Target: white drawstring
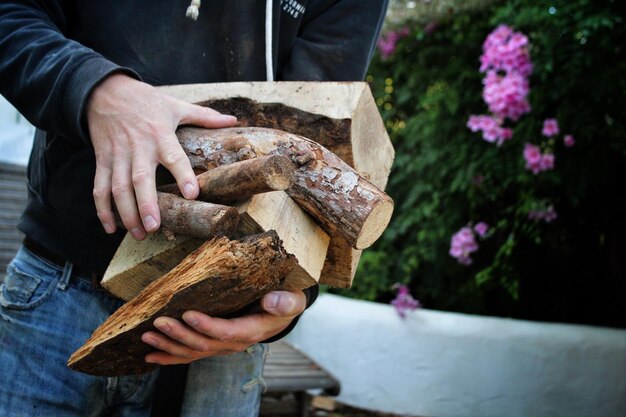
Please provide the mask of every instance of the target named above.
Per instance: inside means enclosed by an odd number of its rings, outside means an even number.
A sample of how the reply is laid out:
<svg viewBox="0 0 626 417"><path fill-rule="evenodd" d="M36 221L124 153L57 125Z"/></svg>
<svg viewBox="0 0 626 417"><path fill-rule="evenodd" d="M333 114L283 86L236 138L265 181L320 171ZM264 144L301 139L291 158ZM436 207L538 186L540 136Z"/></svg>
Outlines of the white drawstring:
<svg viewBox="0 0 626 417"><path fill-rule="evenodd" d="M274 81L273 60L273 40L272 38L273 32L272 28L273 24L273 0L266 0L266 8L265 31L265 51L266 71L266 75L267 81Z"/></svg>
<svg viewBox="0 0 626 417"><path fill-rule="evenodd" d="M190 5L187 9L186 14L186 16L196 21L199 15L199 8L201 4L201 0L192 0Z"/></svg>

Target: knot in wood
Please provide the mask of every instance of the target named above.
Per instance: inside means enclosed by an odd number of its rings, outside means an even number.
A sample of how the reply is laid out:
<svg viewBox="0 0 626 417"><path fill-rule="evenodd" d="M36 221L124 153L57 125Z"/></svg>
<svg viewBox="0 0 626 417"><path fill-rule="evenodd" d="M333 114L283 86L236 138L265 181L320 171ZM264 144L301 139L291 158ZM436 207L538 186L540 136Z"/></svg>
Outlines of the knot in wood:
<svg viewBox="0 0 626 417"><path fill-rule="evenodd" d="M248 160L256 157L257 155L255 151L249 146L247 146L242 148L237 151L237 157L239 161Z"/></svg>

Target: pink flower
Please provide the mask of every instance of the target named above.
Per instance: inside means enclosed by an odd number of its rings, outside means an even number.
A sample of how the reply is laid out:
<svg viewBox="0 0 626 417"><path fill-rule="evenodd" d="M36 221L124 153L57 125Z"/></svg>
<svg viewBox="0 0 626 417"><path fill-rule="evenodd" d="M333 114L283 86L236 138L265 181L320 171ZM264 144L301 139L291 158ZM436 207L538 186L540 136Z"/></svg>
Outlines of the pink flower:
<svg viewBox="0 0 626 417"><path fill-rule="evenodd" d="M500 145L505 141L511 139L512 135L512 130L509 128L505 128L501 127L502 120L488 115L471 115L467 123L467 127L473 132L482 131L484 140L491 143L495 142Z"/></svg>
<svg viewBox="0 0 626 417"><path fill-rule="evenodd" d="M531 170L534 174L538 174L541 170L540 166L542 158L541 150L537 146L527 143L526 143L523 151L523 155L525 159L526 163L526 169Z"/></svg>
<svg viewBox="0 0 626 417"><path fill-rule="evenodd" d="M523 114L528 113L531 109L527 100L527 96L529 92L528 80L522 75L514 72L508 73L504 76L500 75L494 71L489 71L483 81L484 86L483 91L483 99L487 104L491 113L498 117L503 119L508 118L516 122Z"/></svg>
<svg viewBox="0 0 626 417"><path fill-rule="evenodd" d="M549 223L553 221L558 217L557 213L552 205L549 205L546 209L542 210L531 210L528 214L528 218L532 220L538 221L542 220L546 223Z"/></svg>
<svg viewBox="0 0 626 417"><path fill-rule="evenodd" d="M394 287L397 288L397 293L395 299L391 301L392 306L393 305L400 317L405 318L406 316L406 312L415 310L421 306L418 300L414 299L411 294L407 286L402 284L395 284Z"/></svg>
<svg viewBox="0 0 626 417"><path fill-rule="evenodd" d="M484 238L489 230L489 226L484 222L479 222L474 226L474 230L479 237Z"/></svg>
<svg viewBox="0 0 626 417"><path fill-rule="evenodd" d="M555 158L553 154L546 153L548 154L543 154L540 162L539 165L541 171L550 170L554 169L554 164Z"/></svg>
<svg viewBox="0 0 626 417"><path fill-rule="evenodd" d="M575 145L575 141L574 137L570 134L566 135L565 135L563 139L564 145L567 147L572 147Z"/></svg>
<svg viewBox="0 0 626 417"><path fill-rule="evenodd" d="M502 141L511 139L513 134L512 129L510 128L502 128L500 132L500 139L502 139Z"/></svg>
<svg viewBox="0 0 626 417"><path fill-rule="evenodd" d="M549 206L547 210L544 213L543 220L547 223L549 223L553 221L558 217L556 212L553 206Z"/></svg>
<svg viewBox="0 0 626 417"><path fill-rule="evenodd" d="M470 265L472 261L470 254L476 251L479 247L475 240L474 233L470 227L464 227L452 236L449 253L452 257L456 258L459 263L463 265Z"/></svg>
<svg viewBox="0 0 626 417"><path fill-rule="evenodd" d="M471 116L467 126L473 131L482 131L484 140L500 145L505 141L512 138L513 133L511 128L506 128L502 126L506 119L516 121L523 115L531 111L531 107L527 99L530 90L528 78L532 71L532 64L530 59L528 38L523 33L513 31L509 26L500 25L487 36L483 45L483 53L480 58L480 71L486 73L483 79L483 99L487 105L492 116Z"/></svg>
<svg viewBox="0 0 626 417"><path fill-rule="evenodd" d="M523 155L526 162L526 169L531 170L535 175L542 171L550 170L554 168L555 158L553 154L549 153L542 154L538 146L526 143L523 151Z"/></svg>
<svg viewBox="0 0 626 417"><path fill-rule="evenodd" d="M557 135L559 132L559 127L558 123L556 119L546 119L543 125L542 134L547 137L551 137Z"/></svg>
<svg viewBox="0 0 626 417"><path fill-rule="evenodd" d="M383 59L387 59L391 57L394 53L396 48L396 44L400 39L409 35L410 31L408 27L404 27L395 31L390 31L382 34L377 43L377 47Z"/></svg>
<svg viewBox="0 0 626 417"><path fill-rule="evenodd" d="M528 77L532 72L532 65L528 48L529 44L528 38L520 32L514 32L508 25L500 25L488 35L483 45L483 53L480 58L481 66L479 71L483 72L491 70L496 71L501 71L509 73L514 72L519 74L524 77Z"/></svg>

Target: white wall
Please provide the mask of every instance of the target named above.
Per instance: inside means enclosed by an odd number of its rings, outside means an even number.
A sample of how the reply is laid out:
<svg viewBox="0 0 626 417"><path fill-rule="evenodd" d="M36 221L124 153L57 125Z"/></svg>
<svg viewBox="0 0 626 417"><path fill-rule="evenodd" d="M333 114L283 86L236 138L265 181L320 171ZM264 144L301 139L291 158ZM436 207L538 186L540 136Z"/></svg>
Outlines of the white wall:
<svg viewBox="0 0 626 417"><path fill-rule="evenodd" d="M339 379L343 389L337 400L357 407L394 413L424 416L538 417L557 416L581 417L626 416L626 331L585 326L541 323L449 313L422 309L410 314L403 321L389 305L352 300L332 295L321 295L288 338L290 342L310 356Z"/></svg>
<svg viewBox="0 0 626 417"><path fill-rule="evenodd" d="M5 162L22 165L26 166L32 145L34 130L31 124L18 113L5 98L0 95L0 161Z"/></svg>

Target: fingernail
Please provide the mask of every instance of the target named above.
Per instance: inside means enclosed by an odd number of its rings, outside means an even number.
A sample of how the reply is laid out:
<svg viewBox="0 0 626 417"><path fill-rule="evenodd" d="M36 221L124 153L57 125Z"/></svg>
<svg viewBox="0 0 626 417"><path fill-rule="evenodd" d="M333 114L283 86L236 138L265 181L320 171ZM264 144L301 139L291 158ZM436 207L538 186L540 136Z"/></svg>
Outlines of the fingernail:
<svg viewBox="0 0 626 417"><path fill-rule="evenodd" d="M193 184L189 183L188 183L184 186L183 191L183 193L186 198L192 198L194 193L195 188Z"/></svg>
<svg viewBox="0 0 626 417"><path fill-rule="evenodd" d="M274 292L275 293L269 293L266 297L265 304L266 308L270 309L274 309L277 307L280 297L280 295Z"/></svg>
<svg viewBox="0 0 626 417"><path fill-rule="evenodd" d="M148 230L152 230L157 228L157 224L156 220L153 216L149 215L148 215L143 218L144 227Z"/></svg>
<svg viewBox="0 0 626 417"><path fill-rule="evenodd" d="M190 313L188 313L183 316L184 321L188 324L192 326L196 326L199 322L199 319L197 315Z"/></svg>
<svg viewBox="0 0 626 417"><path fill-rule="evenodd" d="M105 231L107 234L111 234L114 233L114 230L112 226L108 223L103 223L103 228L104 226Z"/></svg>
<svg viewBox="0 0 626 417"><path fill-rule="evenodd" d="M142 339L143 341L148 344L154 347L157 347L159 343L158 340L152 337L143 335Z"/></svg>
<svg viewBox="0 0 626 417"><path fill-rule="evenodd" d="M170 331L170 327L168 323L166 321L162 320L158 320L154 322L155 327L161 331L163 332L167 332Z"/></svg>
<svg viewBox="0 0 626 417"><path fill-rule="evenodd" d="M138 240L142 240L145 236L144 232L140 229L138 228L132 228L130 232L133 237Z"/></svg>
<svg viewBox="0 0 626 417"><path fill-rule="evenodd" d="M219 117L221 121L226 122L234 122L238 119L234 116L230 115L220 115Z"/></svg>

